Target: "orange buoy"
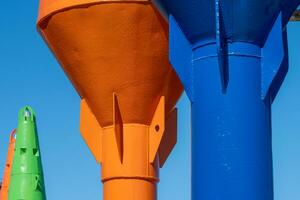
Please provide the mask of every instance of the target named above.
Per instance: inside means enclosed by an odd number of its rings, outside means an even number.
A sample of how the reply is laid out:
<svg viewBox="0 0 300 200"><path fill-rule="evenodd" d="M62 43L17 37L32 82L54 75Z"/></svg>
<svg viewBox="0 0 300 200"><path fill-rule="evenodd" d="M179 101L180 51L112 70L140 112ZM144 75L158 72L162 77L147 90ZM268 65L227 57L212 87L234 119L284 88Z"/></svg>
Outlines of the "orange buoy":
<svg viewBox="0 0 300 200"><path fill-rule="evenodd" d="M8 148L7 159L5 165L3 178L0 193L0 200L8 200L8 192L10 180L11 172L12 165L14 152L15 140L15 131L14 129L10 135L9 147Z"/></svg>
<svg viewBox="0 0 300 200"><path fill-rule="evenodd" d="M174 107L183 90L180 81L171 67L168 60L168 31L166 22L159 15L148 0L88 0L41 0L38 23L38 29L69 77L82 99L81 106L80 130L83 137L97 161L102 164L102 180L104 184L104 200L156 200L156 185L159 180L158 169L163 165L176 142L176 111Z"/></svg>

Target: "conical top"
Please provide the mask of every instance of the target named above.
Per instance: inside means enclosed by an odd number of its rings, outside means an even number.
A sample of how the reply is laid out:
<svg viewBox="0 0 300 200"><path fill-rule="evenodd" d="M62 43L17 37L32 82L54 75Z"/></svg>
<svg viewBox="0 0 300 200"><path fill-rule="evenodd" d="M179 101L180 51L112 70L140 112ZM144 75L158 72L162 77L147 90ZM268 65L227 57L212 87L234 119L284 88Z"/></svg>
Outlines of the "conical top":
<svg viewBox="0 0 300 200"><path fill-rule="evenodd" d="M281 12L282 16L282 24L285 25L300 2L299 0L213 0L209 1L189 0L153 0L160 6L160 10L174 17L191 43L195 43L200 41L204 43L214 42L216 37L216 24L220 23L223 27L226 38L230 41L247 42L262 46L267 38L269 32L279 13Z"/></svg>
<svg viewBox="0 0 300 200"><path fill-rule="evenodd" d="M29 107L27 106L20 110L18 119L17 136L15 147L15 152L13 162L13 166L11 176L11 181L9 189L9 200L17 200L21 199L28 200L42 200L46 199L45 194L42 165L41 160L39 144L37 133L36 124L36 120L34 111Z"/></svg>
<svg viewBox="0 0 300 200"><path fill-rule="evenodd" d="M80 95L86 101L102 127L113 125L113 93L117 96L122 115L123 123L140 123L149 125L157 105L161 96L165 96L166 102L166 112L169 113L177 101L182 92L182 87L179 80L169 64L168 57L168 39L167 24L154 9L148 0L122 1L111 0L99 1L74 0L66 1L55 0L51 1L41 0L40 12L38 24L39 30L59 61Z"/></svg>

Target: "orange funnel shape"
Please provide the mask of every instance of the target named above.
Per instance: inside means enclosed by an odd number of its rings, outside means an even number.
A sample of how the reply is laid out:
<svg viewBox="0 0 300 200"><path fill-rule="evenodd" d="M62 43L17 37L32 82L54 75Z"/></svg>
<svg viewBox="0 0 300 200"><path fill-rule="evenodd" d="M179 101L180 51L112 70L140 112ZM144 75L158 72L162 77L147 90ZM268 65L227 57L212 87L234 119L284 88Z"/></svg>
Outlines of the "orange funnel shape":
<svg viewBox="0 0 300 200"><path fill-rule="evenodd" d="M13 130L10 136L10 140L8 149L7 158L5 165L3 178L0 193L0 200L8 200L8 192L10 180L11 171L13 158L14 153L15 139L15 130Z"/></svg>
<svg viewBox="0 0 300 200"><path fill-rule="evenodd" d="M176 142L176 112L174 106L182 92L182 87L175 73L168 62L168 39L167 24L154 9L149 0L101 0L41 0L38 27L45 40L57 58L80 95L82 99L80 129L83 137L98 162L102 164L102 180L104 184L104 200L156 200L156 185L159 179L158 170L164 163Z"/></svg>

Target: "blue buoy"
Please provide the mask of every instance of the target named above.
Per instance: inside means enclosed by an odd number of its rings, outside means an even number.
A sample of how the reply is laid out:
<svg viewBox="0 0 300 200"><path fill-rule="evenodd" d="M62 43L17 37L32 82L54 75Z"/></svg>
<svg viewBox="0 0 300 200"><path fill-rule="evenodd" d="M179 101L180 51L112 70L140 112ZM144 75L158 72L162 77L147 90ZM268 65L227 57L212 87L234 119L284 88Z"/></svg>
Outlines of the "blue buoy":
<svg viewBox="0 0 300 200"><path fill-rule="evenodd" d="M213 0L209 1L199 0L155 0L156 4L169 21L170 31L170 61L180 78L190 99L192 107L192 200L273 200L272 150L271 129L271 105L283 81L288 69L287 35L286 26L293 12L299 4L300 0Z"/></svg>

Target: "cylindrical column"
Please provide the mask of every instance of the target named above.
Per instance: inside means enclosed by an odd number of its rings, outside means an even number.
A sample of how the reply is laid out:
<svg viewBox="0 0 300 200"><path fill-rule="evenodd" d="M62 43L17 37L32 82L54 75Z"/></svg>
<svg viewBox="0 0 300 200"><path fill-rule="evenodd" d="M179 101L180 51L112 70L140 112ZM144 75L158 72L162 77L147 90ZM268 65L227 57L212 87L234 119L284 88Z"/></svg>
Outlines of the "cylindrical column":
<svg viewBox="0 0 300 200"><path fill-rule="evenodd" d="M156 189L156 185L158 181L158 159L155 159L154 163L149 162L149 126L138 124L124 124L122 132L123 132L122 138L117 143L116 138L116 132L114 126L103 128L103 139L102 176L102 180L104 184L104 200L157 200Z"/></svg>
<svg viewBox="0 0 300 200"><path fill-rule="evenodd" d="M261 49L257 46L245 43L235 43L229 45L228 52L227 69L223 69L223 74L220 75L219 61L217 56L212 52L216 47L210 48L214 45L208 45L195 50L195 54L199 59L195 60L194 65L194 99L192 105L192 199L203 200L214 200L218 199L227 200L273 200L272 165L270 103L268 99L263 102L261 94L262 77L261 66ZM222 86L221 77L229 81L226 90L222 92Z"/></svg>
<svg viewBox="0 0 300 200"><path fill-rule="evenodd" d="M4 172L1 189L0 190L0 200L8 200L8 193L10 180L12 164L14 154L15 138L15 131L14 129L10 136L9 146L8 148L7 159L5 165Z"/></svg>

